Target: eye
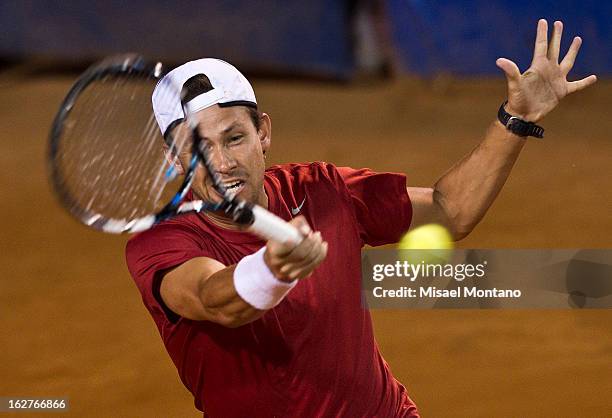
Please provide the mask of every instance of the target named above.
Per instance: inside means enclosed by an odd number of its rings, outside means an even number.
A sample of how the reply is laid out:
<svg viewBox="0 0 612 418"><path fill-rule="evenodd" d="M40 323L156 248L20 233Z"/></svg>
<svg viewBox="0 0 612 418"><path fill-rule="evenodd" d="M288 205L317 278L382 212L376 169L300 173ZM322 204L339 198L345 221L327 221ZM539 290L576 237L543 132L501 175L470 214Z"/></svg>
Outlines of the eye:
<svg viewBox="0 0 612 418"><path fill-rule="evenodd" d="M200 148L204 151L206 152L210 152L212 149L212 145L210 141L205 140L200 144Z"/></svg>
<svg viewBox="0 0 612 418"><path fill-rule="evenodd" d="M230 136L229 142L232 143L236 143L243 139L243 135L235 135L231 137Z"/></svg>

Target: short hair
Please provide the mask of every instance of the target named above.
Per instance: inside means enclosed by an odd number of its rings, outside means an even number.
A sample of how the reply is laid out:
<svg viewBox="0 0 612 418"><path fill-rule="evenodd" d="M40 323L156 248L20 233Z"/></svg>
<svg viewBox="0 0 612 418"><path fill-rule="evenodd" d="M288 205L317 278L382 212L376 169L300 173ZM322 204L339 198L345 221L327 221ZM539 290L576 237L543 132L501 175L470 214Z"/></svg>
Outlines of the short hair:
<svg viewBox="0 0 612 418"><path fill-rule="evenodd" d="M213 87L209 79L206 75L201 73L193 76L186 80L182 87L181 94L181 104L183 105L198 96L212 90ZM244 106L247 111L252 122L255 128L259 131L261 124L261 119L262 115L255 105L246 104L241 102L236 104L229 104L226 106ZM172 139L170 135L171 131L178 125L184 121L183 117L174 121L168 126L164 134L164 140L168 145L172 145Z"/></svg>
<svg viewBox="0 0 612 418"><path fill-rule="evenodd" d="M213 87L208 77L204 74L196 74L185 81L182 87L181 94L181 103L183 106L188 102L200 95L213 90Z"/></svg>

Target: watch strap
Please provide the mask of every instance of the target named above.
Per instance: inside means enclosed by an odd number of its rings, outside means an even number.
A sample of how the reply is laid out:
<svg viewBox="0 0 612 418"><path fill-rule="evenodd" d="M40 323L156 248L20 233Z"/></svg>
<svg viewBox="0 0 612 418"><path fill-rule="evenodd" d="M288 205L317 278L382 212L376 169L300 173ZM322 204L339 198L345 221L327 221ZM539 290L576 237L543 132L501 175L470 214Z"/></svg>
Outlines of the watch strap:
<svg viewBox="0 0 612 418"><path fill-rule="evenodd" d="M526 121L510 114L505 110L506 100L500 107L498 111L498 119L507 129L516 135L524 137L532 136L538 138L543 138L544 130L541 126L535 124L535 123Z"/></svg>

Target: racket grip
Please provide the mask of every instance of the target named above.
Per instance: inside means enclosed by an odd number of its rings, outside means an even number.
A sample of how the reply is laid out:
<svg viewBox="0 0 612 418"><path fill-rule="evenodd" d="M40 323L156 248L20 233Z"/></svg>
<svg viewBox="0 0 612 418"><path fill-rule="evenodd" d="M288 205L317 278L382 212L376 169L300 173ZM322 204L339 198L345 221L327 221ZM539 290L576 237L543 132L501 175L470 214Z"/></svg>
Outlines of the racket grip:
<svg viewBox="0 0 612 418"><path fill-rule="evenodd" d="M298 230L286 221L257 205L253 205L252 211L253 213L253 223L249 226L248 230L264 239L277 241L283 243L289 241L299 244L304 238Z"/></svg>

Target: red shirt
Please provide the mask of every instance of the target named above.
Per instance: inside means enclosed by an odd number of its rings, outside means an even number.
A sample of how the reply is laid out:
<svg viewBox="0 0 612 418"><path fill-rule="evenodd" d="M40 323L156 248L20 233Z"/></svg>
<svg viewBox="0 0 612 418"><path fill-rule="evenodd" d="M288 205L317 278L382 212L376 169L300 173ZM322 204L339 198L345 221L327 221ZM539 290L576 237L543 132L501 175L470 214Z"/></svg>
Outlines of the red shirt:
<svg viewBox="0 0 612 418"><path fill-rule="evenodd" d="M364 244L379 245L397 241L410 224L412 212L404 175L336 167L326 163L278 165L266 170L264 184L269 201L269 210L284 219L292 219L291 208L299 208L314 230L320 231L329 245L327 258L308 279L301 280L280 304L252 323L232 329L207 321L194 321L179 317L165 306L159 295L160 282L164 272L194 257L207 256L230 266L265 245L264 241L248 233L223 229L211 224L203 214L193 213L164 222L134 237L128 242L126 252L128 267L157 326L167 350L177 368L182 381L195 397L195 407L204 411L204 417L418 417L416 408L401 384L394 379L375 342L370 315L361 303L361 249Z"/></svg>

